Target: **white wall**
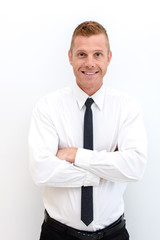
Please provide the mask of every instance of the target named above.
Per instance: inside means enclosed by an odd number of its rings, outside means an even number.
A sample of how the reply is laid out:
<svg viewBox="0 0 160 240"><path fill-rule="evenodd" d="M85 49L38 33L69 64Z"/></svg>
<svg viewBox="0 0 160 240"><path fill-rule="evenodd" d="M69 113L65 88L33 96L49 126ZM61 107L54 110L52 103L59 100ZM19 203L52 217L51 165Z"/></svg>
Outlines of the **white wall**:
<svg viewBox="0 0 160 240"><path fill-rule="evenodd" d="M159 126L160 118L158 103L160 102L159 91L160 33L160 19L158 1L136 0L106 0L102 1L86 0L77 1L73 0L63 1L40 0L14 1L2 0L0 4L0 127L0 191L0 240L39 240L40 227L43 220L43 207L41 199L41 190L32 183L28 167L27 138L31 113L35 102L43 95L51 91L69 84L75 80L68 62L67 55L72 32L79 23L85 20L96 20L103 24L106 28L110 37L111 48L113 52L113 57L108 74L105 79L108 84L116 88L124 91L136 97L142 105L144 112L144 120L149 140L148 155L148 163L144 178L140 183L129 184L128 189L125 195L127 226L131 236L131 240L144 240L157 239L159 227L160 204L160 188L158 184L160 180L160 155L159 151L160 135L160 130Z"/></svg>

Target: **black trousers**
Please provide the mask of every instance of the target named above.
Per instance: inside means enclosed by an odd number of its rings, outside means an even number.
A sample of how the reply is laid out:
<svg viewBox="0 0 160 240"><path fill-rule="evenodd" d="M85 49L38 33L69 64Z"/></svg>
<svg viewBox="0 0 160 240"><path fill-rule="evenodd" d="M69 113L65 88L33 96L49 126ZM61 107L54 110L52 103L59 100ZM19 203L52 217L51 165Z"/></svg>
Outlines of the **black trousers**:
<svg viewBox="0 0 160 240"><path fill-rule="evenodd" d="M70 236L58 231L59 230L55 229L44 222L42 226L41 234L40 239L41 240L79 240L79 239L72 236ZM101 240L129 240L129 235L125 227L123 227L123 228L119 230L113 234L109 236L101 238Z"/></svg>

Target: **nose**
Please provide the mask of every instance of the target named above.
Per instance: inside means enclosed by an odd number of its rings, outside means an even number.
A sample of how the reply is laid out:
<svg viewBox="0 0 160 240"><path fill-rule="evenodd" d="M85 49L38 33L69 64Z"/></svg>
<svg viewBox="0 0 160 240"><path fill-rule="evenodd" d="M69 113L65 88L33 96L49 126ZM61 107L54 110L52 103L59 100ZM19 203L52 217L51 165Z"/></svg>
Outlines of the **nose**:
<svg viewBox="0 0 160 240"><path fill-rule="evenodd" d="M93 57L91 56L87 56L86 60L85 58L85 64L84 62L85 67L89 68L90 69L94 68L95 67L95 63Z"/></svg>

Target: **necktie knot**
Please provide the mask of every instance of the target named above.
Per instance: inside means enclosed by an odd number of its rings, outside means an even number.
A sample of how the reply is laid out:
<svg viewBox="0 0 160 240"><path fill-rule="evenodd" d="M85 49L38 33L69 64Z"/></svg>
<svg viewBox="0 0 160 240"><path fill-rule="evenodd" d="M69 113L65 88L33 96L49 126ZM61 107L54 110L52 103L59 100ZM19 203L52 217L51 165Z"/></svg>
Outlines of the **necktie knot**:
<svg viewBox="0 0 160 240"><path fill-rule="evenodd" d="M91 107L91 106L94 101L92 98L87 98L87 99L85 103L85 104L87 108L90 107Z"/></svg>

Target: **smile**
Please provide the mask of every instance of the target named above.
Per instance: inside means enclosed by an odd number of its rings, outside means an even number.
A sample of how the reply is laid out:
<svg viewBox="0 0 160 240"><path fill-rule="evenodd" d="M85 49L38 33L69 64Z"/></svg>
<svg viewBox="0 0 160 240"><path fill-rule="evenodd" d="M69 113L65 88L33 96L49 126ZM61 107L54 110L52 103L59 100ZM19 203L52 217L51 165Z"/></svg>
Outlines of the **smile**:
<svg viewBox="0 0 160 240"><path fill-rule="evenodd" d="M90 76L94 75L98 73L98 71L96 72L88 72L82 71L83 74Z"/></svg>

